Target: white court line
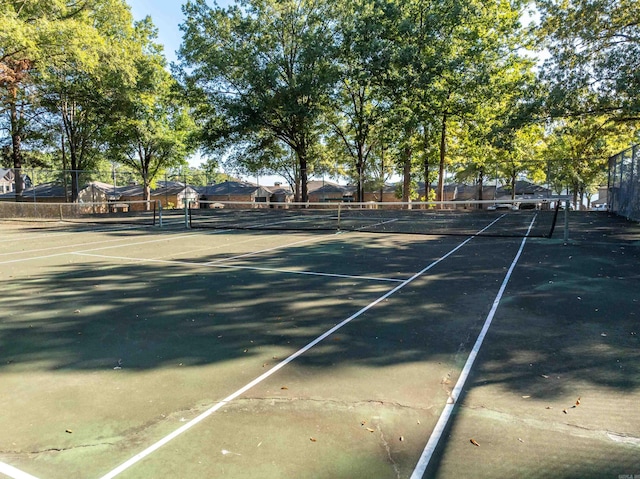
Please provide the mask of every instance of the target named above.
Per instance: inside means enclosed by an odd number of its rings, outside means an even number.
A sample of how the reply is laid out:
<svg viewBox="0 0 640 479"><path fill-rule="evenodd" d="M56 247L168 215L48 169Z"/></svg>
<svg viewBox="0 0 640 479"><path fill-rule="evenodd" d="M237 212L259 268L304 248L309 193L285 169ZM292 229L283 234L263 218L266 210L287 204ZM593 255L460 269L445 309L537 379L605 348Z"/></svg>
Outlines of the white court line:
<svg viewBox="0 0 640 479"><path fill-rule="evenodd" d="M464 366L457 382L449 398L413 472L410 479L422 479L424 473L443 434L458 399L466 381L494 317L507 285L514 270L519 260L537 215L533 217L526 234L521 243L520 247L507 272L483 326L471 351Z"/></svg>
<svg viewBox="0 0 640 479"><path fill-rule="evenodd" d="M204 420L218 410L263 381L312 348L326 338L392 295L459 250L479 234L487 229L501 218L498 218L473 236L468 238L450 251L392 289L315 339L276 365L271 369L225 398L181 427L145 449L99 479L112 479L154 452L183 433Z"/></svg>
<svg viewBox="0 0 640 479"><path fill-rule="evenodd" d="M101 255L89 253L77 252L79 253L70 253L74 255L92 257L111 260L115 259L129 261L139 263L155 263L177 265L210 268L216 268L233 269L262 271L314 276L331 277L349 279L366 280L386 282L400 282L405 281L400 279L371 277L367 276L362 276L338 274L307 271L298 271L282 269L243 266L227 265L218 263L214 264L210 262L204 263L199 263L177 260L145 259L127 257L121 256Z"/></svg>
<svg viewBox="0 0 640 479"><path fill-rule="evenodd" d="M166 241L171 241L184 238L191 236L191 234L182 235L173 237L166 237L159 239L125 244L98 248L91 248L79 251L73 251L48 255L5 261L0 262L0 265L16 263L42 259L46 259L68 255L73 254L119 248L123 248L159 242ZM28 252L19 252L18 254L28 254Z"/></svg>
<svg viewBox="0 0 640 479"><path fill-rule="evenodd" d="M261 250L256 251L234 256L229 257L218 260L216 260L206 263L208 265L214 265L220 262L226 262L231 260L253 256L261 253L274 251L280 249L305 243L316 241L320 238L323 238L329 236L334 236L336 233L329 233L331 234L326 234L316 237L316 236L299 241Z"/></svg>
<svg viewBox="0 0 640 479"><path fill-rule="evenodd" d="M0 461L0 473L5 475L12 479L39 479L34 476L19 470L14 467L4 463Z"/></svg>
<svg viewBox="0 0 640 479"><path fill-rule="evenodd" d="M35 249L31 249L27 251L22 251L18 253L14 252L0 253L0 256L14 256L17 254L28 254L35 253L43 251L50 251L68 248L66 249L75 247L86 246L86 242L83 243L63 245L59 246ZM117 238L119 239L114 239L92 242L92 244L101 244L119 242L124 241L128 238Z"/></svg>
<svg viewBox="0 0 640 479"><path fill-rule="evenodd" d="M113 232L133 230L142 228L145 229L152 228L152 225L115 225L118 227L110 227L106 226L99 228L90 228L92 225L83 223L66 223L58 225L66 229L51 232L51 227L42 228L46 231L50 231L47 233L38 235L38 239L52 237L59 238L65 236L77 235L79 231L69 232L67 230L69 225L78 226L88 226L80 232ZM25 239L29 240L34 238L34 233L27 234L20 234L17 236L0 240L0 243L9 242ZM93 226L96 226L95 222Z"/></svg>

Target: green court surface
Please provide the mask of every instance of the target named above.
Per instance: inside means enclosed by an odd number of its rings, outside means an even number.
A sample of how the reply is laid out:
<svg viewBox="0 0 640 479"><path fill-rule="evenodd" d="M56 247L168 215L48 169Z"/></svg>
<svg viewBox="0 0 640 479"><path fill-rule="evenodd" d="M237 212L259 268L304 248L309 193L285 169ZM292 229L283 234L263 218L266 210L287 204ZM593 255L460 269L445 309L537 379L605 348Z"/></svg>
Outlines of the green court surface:
<svg viewBox="0 0 640 479"><path fill-rule="evenodd" d="M0 279L2 283L0 337L0 476L14 479L107 478L441 478L613 478L640 475L640 274L640 227L599 212L572 215L570 239L460 237L324 232L295 233L73 224L0 222ZM427 458L423 453L429 440L437 443ZM445 411L451 414L439 434L438 429Z"/></svg>

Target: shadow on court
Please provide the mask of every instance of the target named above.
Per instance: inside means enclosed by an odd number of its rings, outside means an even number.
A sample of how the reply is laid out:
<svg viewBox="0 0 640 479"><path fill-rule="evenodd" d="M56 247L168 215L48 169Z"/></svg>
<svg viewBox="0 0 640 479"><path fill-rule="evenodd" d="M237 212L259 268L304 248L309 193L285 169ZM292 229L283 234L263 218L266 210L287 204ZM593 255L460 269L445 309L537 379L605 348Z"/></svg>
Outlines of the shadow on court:
<svg viewBox="0 0 640 479"><path fill-rule="evenodd" d="M636 405L640 397L640 286L640 229L637 224L595 213L573 216L570 244L553 248L541 241L528 244L494 321L449 428L425 477L442 478L462 477L523 478L615 478L640 475L640 413Z"/></svg>

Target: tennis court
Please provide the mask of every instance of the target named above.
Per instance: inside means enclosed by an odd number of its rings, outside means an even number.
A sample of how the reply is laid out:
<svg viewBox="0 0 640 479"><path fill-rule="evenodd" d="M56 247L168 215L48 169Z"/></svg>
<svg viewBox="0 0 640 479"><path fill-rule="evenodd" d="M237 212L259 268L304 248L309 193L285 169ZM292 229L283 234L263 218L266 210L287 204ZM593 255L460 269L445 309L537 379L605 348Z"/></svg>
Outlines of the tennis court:
<svg viewBox="0 0 640 479"><path fill-rule="evenodd" d="M0 338L0 390L4 414L0 418L0 475L15 479L98 478L460 478L573 478L640 477L640 356L639 285L640 227L599 212L572 214L569 244L561 236L525 238L527 227L514 236L372 233L357 231L270 231L256 228L184 229L182 216L166 217L164 226L0 221L0 276L2 283ZM509 222L508 232L537 222L538 210L485 214L475 233Z"/></svg>

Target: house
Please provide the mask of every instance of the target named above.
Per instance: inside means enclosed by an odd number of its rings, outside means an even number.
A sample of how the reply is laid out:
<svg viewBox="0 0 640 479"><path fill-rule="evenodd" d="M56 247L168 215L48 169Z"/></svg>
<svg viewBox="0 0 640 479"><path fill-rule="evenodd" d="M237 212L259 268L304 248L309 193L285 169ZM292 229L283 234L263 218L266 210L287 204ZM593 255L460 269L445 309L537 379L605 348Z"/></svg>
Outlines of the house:
<svg viewBox="0 0 640 479"><path fill-rule="evenodd" d="M353 201L353 195L356 189L352 186L346 186L323 180L314 180L307 183L308 198L309 202L348 202Z"/></svg>
<svg viewBox="0 0 640 479"><path fill-rule="evenodd" d="M9 193L15 190L15 169L6 169L0 168L0 194ZM25 188L32 186L31 178L26 174L22 176L24 182Z"/></svg>
<svg viewBox="0 0 640 479"><path fill-rule="evenodd" d="M269 203L274 193L268 188L244 181L226 181L221 183L198 188L199 200L203 202L208 202L203 207L210 206L209 202L233 201L240 202Z"/></svg>
<svg viewBox="0 0 640 479"><path fill-rule="evenodd" d="M167 209L174 207L179 209L184 208L188 201L192 207L197 207L199 199L199 192L193 187L178 183L174 184L167 184L152 190L151 193L151 200L160 202L163 208Z"/></svg>
<svg viewBox="0 0 640 479"><path fill-rule="evenodd" d="M518 180L515 184L515 198L545 198L551 196L551 190L542 186L530 182L525 180ZM511 185L506 185L498 188L496 191L496 198L512 198L512 190Z"/></svg>
<svg viewBox="0 0 640 479"><path fill-rule="evenodd" d="M23 190L22 199L25 201L30 201L46 203L64 203L70 195L70 192L66 192L64 186L54 183L45 183L32 187L28 187ZM16 201L16 196L13 190L0 195L0 201Z"/></svg>
<svg viewBox="0 0 640 479"><path fill-rule="evenodd" d="M289 188L283 187L281 183L275 183L274 186L267 187L270 192L271 192L270 203L276 203L282 206L283 205L292 201L293 197L293 194Z"/></svg>

